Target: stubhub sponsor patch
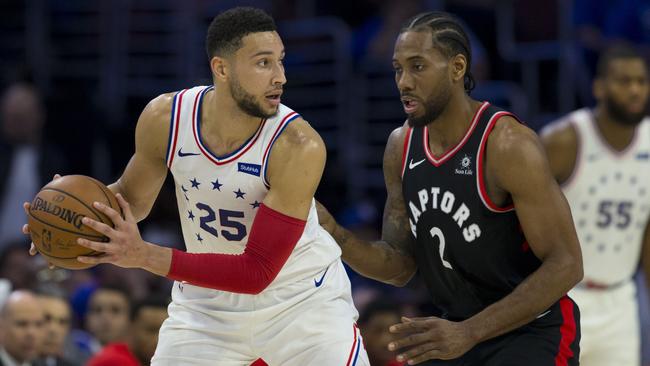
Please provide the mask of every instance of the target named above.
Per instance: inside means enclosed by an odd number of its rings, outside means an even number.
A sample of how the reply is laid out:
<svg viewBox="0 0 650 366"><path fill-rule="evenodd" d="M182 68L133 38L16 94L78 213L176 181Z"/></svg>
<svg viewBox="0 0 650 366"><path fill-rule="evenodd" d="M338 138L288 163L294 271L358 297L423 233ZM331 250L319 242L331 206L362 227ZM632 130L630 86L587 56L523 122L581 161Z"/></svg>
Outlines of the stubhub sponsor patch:
<svg viewBox="0 0 650 366"><path fill-rule="evenodd" d="M261 170L261 166L257 164L244 163L240 162L238 164L238 171L241 172L248 174L258 176L259 178Z"/></svg>

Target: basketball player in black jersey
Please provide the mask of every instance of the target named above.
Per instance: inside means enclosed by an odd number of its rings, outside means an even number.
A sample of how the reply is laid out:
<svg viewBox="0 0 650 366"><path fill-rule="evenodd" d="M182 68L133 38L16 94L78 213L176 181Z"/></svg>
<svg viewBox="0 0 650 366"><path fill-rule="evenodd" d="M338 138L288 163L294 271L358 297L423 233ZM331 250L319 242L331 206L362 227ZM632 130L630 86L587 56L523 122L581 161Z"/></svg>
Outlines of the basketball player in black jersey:
<svg viewBox="0 0 650 366"><path fill-rule="evenodd" d="M360 240L338 225L323 207L319 213L320 220L341 246L344 260L362 275L393 285L404 286L418 270L427 285L432 302L438 310L434 317L404 319L389 329L401 337L387 346L398 351L398 359L411 365L430 360L430 365L470 365L474 366L505 365L578 365L579 313L576 304L565 295L582 277L581 253L568 204L550 171L544 151L535 133L523 125L511 113L468 97L474 83L470 73L471 53L467 36L456 19L447 13L421 13L406 24L397 38L393 59L396 81L408 120L390 135L384 156L384 172L388 196L385 208L381 241L371 242Z"/></svg>

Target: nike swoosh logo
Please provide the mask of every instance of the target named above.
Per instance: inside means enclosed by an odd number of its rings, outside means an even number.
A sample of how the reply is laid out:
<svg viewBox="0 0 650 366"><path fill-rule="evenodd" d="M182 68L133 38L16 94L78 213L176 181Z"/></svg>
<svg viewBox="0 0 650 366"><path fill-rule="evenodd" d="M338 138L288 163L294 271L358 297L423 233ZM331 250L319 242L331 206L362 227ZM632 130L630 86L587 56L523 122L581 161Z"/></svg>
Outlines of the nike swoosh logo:
<svg viewBox="0 0 650 366"><path fill-rule="evenodd" d="M201 155L198 153L183 153L182 148L178 150L178 155L179 157L192 156Z"/></svg>
<svg viewBox="0 0 650 366"><path fill-rule="evenodd" d="M409 163L409 169L413 169L425 161L425 159L423 159L419 161L414 163L412 158Z"/></svg>
<svg viewBox="0 0 650 366"><path fill-rule="evenodd" d="M322 284L325 276L327 272L328 268L327 267L325 271L319 280L314 279L315 288L316 287L320 287Z"/></svg>
<svg viewBox="0 0 650 366"><path fill-rule="evenodd" d="M547 310L547 311L537 316L536 319L537 319L541 318L545 316L551 312L551 310Z"/></svg>

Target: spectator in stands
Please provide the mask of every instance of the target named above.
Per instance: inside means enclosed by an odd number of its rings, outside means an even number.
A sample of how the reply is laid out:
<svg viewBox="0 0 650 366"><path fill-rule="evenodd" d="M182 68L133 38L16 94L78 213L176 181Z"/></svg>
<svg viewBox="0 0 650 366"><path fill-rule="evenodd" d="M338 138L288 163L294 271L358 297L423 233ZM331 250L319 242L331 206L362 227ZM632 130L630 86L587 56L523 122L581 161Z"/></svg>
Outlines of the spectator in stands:
<svg viewBox="0 0 650 366"><path fill-rule="evenodd" d="M73 355L66 355L65 348L66 344L66 340L70 332L71 322L71 309L65 294L61 289L54 284L43 284L37 288L36 293L38 299L43 309L44 315L44 331L45 335L40 354L42 359L42 363L46 366L74 366L82 364L78 357L78 352Z"/></svg>
<svg viewBox="0 0 650 366"><path fill-rule="evenodd" d="M0 349L0 366L12 366L16 365L25 366L32 366L38 355L44 335L43 327L44 315L42 307L35 296L30 291L24 290L20 290L12 292L0 312L0 331L2 334L3 343Z"/></svg>
<svg viewBox="0 0 650 366"><path fill-rule="evenodd" d="M132 343L134 354L143 365L148 365L154 354L158 340L158 336L159 330L163 322L168 316L167 307L170 301L167 296L151 296L146 299L136 304L132 311L132 329L131 333L133 337Z"/></svg>
<svg viewBox="0 0 650 366"><path fill-rule="evenodd" d="M45 120L45 110L39 94L35 87L27 83L19 82L11 85L3 92L0 100L0 246L15 240L24 240L24 235L20 232L25 220L20 214L22 203L31 201L40 188L41 182L40 170L42 161L40 151L41 133Z"/></svg>
<svg viewBox="0 0 650 366"><path fill-rule="evenodd" d="M131 325L129 334L124 340L108 344L96 355L89 361L88 366L102 366L121 365L126 366L145 365L149 365L150 361L154 354L158 339L158 332L163 322L167 317L167 307L169 300L165 297L152 296L134 305L131 314Z"/></svg>
<svg viewBox="0 0 650 366"><path fill-rule="evenodd" d="M123 342L127 337L130 324L130 305L131 307L130 294L123 288L115 285L113 286L101 286L95 289L89 299L88 307L85 319L86 328L99 342L103 347L110 343Z"/></svg>
<svg viewBox="0 0 650 366"><path fill-rule="evenodd" d="M31 289L34 285L36 278L36 267L34 263L34 259L28 255L29 243L23 236L20 240L12 241L6 244L0 251L0 278L8 279L14 289Z"/></svg>

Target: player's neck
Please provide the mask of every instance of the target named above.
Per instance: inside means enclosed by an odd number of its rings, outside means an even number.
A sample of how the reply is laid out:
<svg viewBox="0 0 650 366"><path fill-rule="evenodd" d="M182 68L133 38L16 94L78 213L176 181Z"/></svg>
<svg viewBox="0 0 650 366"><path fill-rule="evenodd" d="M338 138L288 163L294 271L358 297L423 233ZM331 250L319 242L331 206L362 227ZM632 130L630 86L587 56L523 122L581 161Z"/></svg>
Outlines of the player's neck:
<svg viewBox="0 0 650 366"><path fill-rule="evenodd" d="M223 88L217 88L206 94L202 103L201 130L201 136L205 143L218 155L225 155L237 149L247 140L252 136L259 127L262 119L258 117L253 117L241 110L234 99L229 95L221 95L220 92L225 93L229 93Z"/></svg>
<svg viewBox="0 0 650 366"><path fill-rule="evenodd" d="M605 142L613 149L620 151L624 150L631 143L635 133L636 127L635 125L627 125L615 121L607 112L604 108L599 107L594 111L595 121L595 126L598 131Z"/></svg>
<svg viewBox="0 0 650 366"><path fill-rule="evenodd" d="M462 96L452 98L438 118L427 125L429 138L429 147L432 153L438 156L443 154L458 143L465 135L470 126L473 117L480 106L479 102L475 101L463 94Z"/></svg>

